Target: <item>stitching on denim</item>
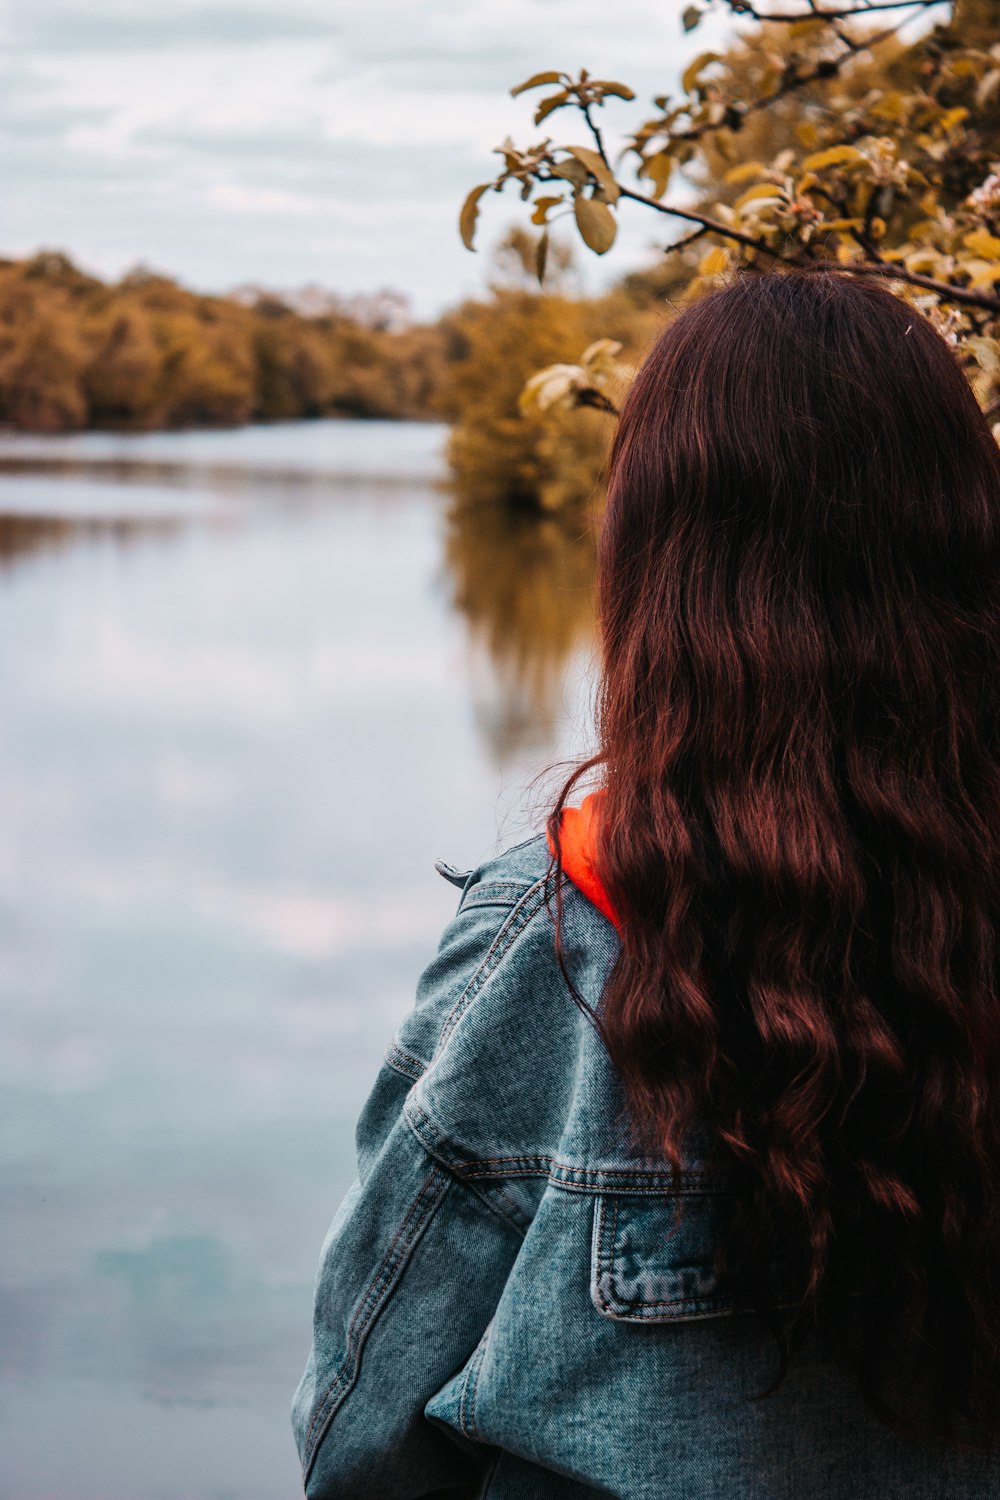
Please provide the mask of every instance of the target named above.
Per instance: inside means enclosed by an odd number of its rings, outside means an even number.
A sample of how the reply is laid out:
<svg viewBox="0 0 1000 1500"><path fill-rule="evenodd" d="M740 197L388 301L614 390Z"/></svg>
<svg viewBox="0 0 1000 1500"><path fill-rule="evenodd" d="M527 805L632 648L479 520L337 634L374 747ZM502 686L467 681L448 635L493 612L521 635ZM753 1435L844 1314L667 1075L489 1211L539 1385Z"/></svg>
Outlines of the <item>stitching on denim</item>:
<svg viewBox="0 0 1000 1500"><path fill-rule="evenodd" d="M306 1445L308 1445L321 1410L342 1380L351 1361L354 1331L360 1317L363 1325L369 1309L378 1302L381 1289L380 1282L387 1277L391 1280L391 1262L397 1245L408 1228L410 1219L432 1181L433 1173L425 1181L420 1191L407 1210L378 1268L363 1297L352 1314L345 1338L345 1357L318 1406L306 1435ZM427 1205L423 1206L417 1225L425 1215Z"/></svg>
<svg viewBox="0 0 1000 1500"><path fill-rule="evenodd" d="M673 1174L655 1169L627 1168L588 1168L560 1162L549 1155L522 1155L464 1160L418 1100L411 1093L404 1106L404 1116L422 1146L464 1182L486 1181L532 1177L547 1177L553 1186L568 1191L619 1191L623 1193L649 1191L674 1190ZM720 1194L725 1188L725 1178L717 1172L693 1170L681 1176L680 1195Z"/></svg>
<svg viewBox="0 0 1000 1500"><path fill-rule="evenodd" d="M435 1163L410 1205L364 1296L352 1315L345 1341L345 1357L320 1399L305 1435L304 1448L307 1456L304 1477L308 1477L330 1422L356 1379L361 1349L379 1308L386 1300L426 1224L446 1194L449 1178Z"/></svg>
<svg viewBox="0 0 1000 1500"><path fill-rule="evenodd" d="M673 1181L672 1173L660 1168L606 1166L598 1168L582 1167L567 1163L561 1163L549 1154L525 1154L476 1158L467 1165L472 1166L513 1163L531 1163L544 1164L569 1173L626 1176L639 1176ZM722 1180L721 1174L707 1169L696 1169L691 1171L681 1171L681 1182L713 1182Z"/></svg>
<svg viewBox="0 0 1000 1500"><path fill-rule="evenodd" d="M384 1055L384 1062L394 1070L415 1081L419 1081L426 1069L426 1065L423 1061L394 1042L391 1042Z"/></svg>
<svg viewBox="0 0 1000 1500"><path fill-rule="evenodd" d="M451 1033L487 978L493 973L515 940L537 913L544 908L550 882L547 873L526 889L522 897L514 906L493 941L487 953L449 1014L442 1028L434 1058L441 1053Z"/></svg>
<svg viewBox="0 0 1000 1500"><path fill-rule="evenodd" d="M393 1254L407 1229L410 1217L433 1185L435 1177L441 1177L440 1169L436 1168L428 1176L403 1219L364 1297L352 1316L345 1341L345 1358L329 1385L317 1408L306 1435L307 1452L323 1409L344 1381L349 1368L353 1363L356 1374L356 1360L370 1320L391 1285L393 1274L403 1262L402 1257L396 1265L392 1264ZM411 1248L424 1223L443 1196L443 1192L425 1202L410 1229L410 1239L405 1249ZM334 1402L310 1453L310 1468L322 1436L340 1402ZM341 1394L342 1401L347 1388Z"/></svg>

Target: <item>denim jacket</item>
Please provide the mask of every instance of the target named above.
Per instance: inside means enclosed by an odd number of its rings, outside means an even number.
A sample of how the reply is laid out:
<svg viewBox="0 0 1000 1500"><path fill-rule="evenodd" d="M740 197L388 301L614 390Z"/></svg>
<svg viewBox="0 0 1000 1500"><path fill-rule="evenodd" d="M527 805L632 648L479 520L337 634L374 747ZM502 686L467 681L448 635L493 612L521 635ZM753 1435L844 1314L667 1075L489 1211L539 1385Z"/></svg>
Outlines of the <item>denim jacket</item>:
<svg viewBox="0 0 1000 1500"><path fill-rule="evenodd" d="M676 1197L666 1165L635 1148L616 1074L593 1026L574 1003L556 961L551 906L555 887L542 835L465 874L437 867L463 889L458 908L418 986L415 1005L392 1041L357 1129L358 1177L337 1211L324 1245L316 1288L313 1348L292 1408L307 1496L389 1500L443 1494L504 1500L578 1500L595 1495L647 1500L980 1500L1000 1495L1000 1460L903 1442L869 1416L847 1379L820 1350L804 1352L777 1393L760 1397L775 1375L773 1341L715 1280L713 1265L714 1225L726 1187L707 1150L694 1145ZM583 999L595 1006L619 948L616 929L569 880L564 882L564 961Z"/></svg>

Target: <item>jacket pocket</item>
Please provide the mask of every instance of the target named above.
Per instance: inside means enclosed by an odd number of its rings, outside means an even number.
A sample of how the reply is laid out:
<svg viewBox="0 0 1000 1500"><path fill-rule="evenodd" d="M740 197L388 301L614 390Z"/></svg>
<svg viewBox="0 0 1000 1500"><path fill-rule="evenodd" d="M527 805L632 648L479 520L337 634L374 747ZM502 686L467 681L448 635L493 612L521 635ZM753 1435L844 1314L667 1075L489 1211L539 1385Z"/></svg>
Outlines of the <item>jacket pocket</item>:
<svg viewBox="0 0 1000 1500"><path fill-rule="evenodd" d="M611 1320L638 1323L660 1323L723 1316L737 1310L732 1297L720 1283L713 1265L723 1197L717 1193L685 1194L680 1197L646 1197L600 1194L595 1199L591 1259L591 1298L598 1312Z"/></svg>

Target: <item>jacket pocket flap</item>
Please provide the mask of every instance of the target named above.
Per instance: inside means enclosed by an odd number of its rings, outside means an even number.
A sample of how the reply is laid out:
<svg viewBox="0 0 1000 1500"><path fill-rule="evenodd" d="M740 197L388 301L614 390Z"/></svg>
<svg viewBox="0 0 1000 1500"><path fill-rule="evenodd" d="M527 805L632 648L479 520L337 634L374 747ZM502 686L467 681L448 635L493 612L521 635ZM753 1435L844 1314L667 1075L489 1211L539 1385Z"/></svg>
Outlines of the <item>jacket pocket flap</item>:
<svg viewBox="0 0 1000 1500"><path fill-rule="evenodd" d="M736 1311L732 1298L720 1284L713 1264L722 1200L719 1194L684 1194L682 1198L639 1198L600 1194L595 1201L591 1264L591 1297L596 1309L604 1316L617 1321L658 1323L720 1316Z"/></svg>

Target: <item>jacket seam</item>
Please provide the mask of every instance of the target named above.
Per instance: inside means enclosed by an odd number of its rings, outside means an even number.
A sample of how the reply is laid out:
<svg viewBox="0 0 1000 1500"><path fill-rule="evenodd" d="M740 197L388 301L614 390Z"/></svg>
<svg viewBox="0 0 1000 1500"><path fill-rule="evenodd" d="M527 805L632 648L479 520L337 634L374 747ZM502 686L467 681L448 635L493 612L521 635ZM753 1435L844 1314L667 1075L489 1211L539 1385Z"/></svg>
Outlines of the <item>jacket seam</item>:
<svg viewBox="0 0 1000 1500"><path fill-rule="evenodd" d="M526 888L520 900L513 906L483 959L453 1006L442 1027L434 1057L440 1055L448 1039L481 987L494 971L516 939L532 919L544 906L550 879L547 873Z"/></svg>
<svg viewBox="0 0 1000 1500"><path fill-rule="evenodd" d="M353 1313L346 1333L344 1358L317 1403L303 1442L305 1455L303 1478L307 1481L331 1422L356 1380L360 1364L360 1355L367 1335L386 1301L420 1236L447 1191L450 1179L436 1160L406 1212L380 1264Z"/></svg>
<svg viewBox="0 0 1000 1500"><path fill-rule="evenodd" d="M401 1047L396 1042L391 1042L385 1052L384 1061L390 1068L415 1082L421 1078L426 1068L426 1064L414 1054Z"/></svg>
<svg viewBox="0 0 1000 1500"><path fill-rule="evenodd" d="M404 1104L404 1114L410 1127L425 1150L463 1183L504 1179L546 1177L554 1187L581 1192L661 1190L675 1191L673 1175L668 1171L621 1168L585 1168L562 1162L550 1155L509 1156L466 1160L457 1154L446 1136L420 1102L411 1094ZM721 1193L725 1188L725 1180L720 1174L693 1171L681 1174L679 1196Z"/></svg>
<svg viewBox="0 0 1000 1500"><path fill-rule="evenodd" d="M469 1363L463 1383L459 1409L459 1420L461 1429L464 1434L474 1439L479 1437L475 1414L479 1377L484 1361L492 1323L487 1328ZM468 1419L466 1414L468 1408Z"/></svg>

